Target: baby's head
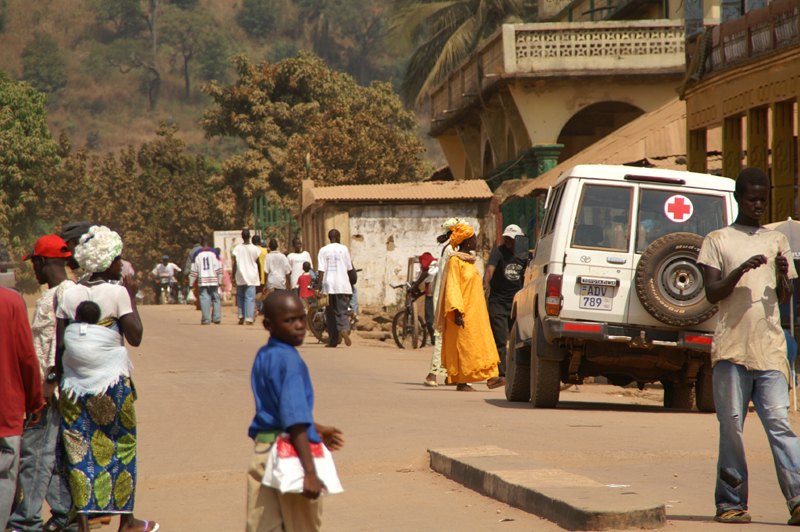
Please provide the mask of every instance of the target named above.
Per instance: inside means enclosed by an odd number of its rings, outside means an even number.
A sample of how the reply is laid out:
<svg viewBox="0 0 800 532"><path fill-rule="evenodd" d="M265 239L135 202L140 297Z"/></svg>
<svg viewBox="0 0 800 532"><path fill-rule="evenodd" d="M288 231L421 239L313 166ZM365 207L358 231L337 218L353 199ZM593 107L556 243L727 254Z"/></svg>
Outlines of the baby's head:
<svg viewBox="0 0 800 532"><path fill-rule="evenodd" d="M95 303L91 301L85 301L78 305L76 312L76 321L79 322L91 324L97 324L100 318L100 307Z"/></svg>
<svg viewBox="0 0 800 532"><path fill-rule="evenodd" d="M303 263L303 271L307 273L310 272L311 268L311 263L306 261L306 262Z"/></svg>

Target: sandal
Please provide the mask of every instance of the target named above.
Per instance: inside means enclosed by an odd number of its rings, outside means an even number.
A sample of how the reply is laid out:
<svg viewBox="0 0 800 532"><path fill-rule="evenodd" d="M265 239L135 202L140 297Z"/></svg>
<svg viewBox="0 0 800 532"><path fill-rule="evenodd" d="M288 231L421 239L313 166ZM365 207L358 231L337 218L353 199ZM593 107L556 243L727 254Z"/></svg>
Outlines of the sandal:
<svg viewBox="0 0 800 532"><path fill-rule="evenodd" d="M751 516L746 510L738 509L731 509L718 514L714 517L714 521L725 523L751 523Z"/></svg>
<svg viewBox="0 0 800 532"><path fill-rule="evenodd" d="M790 519L787 523L787 525L798 526L800 526L800 505L798 505L792 510Z"/></svg>
<svg viewBox="0 0 800 532"><path fill-rule="evenodd" d="M438 382L437 384L436 380L430 380L426 379L425 381L424 379L423 385L429 387L438 387Z"/></svg>
<svg viewBox="0 0 800 532"><path fill-rule="evenodd" d="M505 385L505 377L493 377L487 381L487 387L490 389L495 389Z"/></svg>

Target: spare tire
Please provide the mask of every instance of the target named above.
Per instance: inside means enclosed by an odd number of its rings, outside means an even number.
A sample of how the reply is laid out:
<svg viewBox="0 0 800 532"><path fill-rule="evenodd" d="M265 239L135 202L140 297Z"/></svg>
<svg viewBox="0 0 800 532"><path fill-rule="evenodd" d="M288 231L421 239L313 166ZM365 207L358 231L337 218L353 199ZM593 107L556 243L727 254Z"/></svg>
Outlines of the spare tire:
<svg viewBox="0 0 800 532"><path fill-rule="evenodd" d="M718 306L710 303L706 298L704 287L704 277L702 267L695 262L704 238L691 233L680 232L663 236L652 243L641 256L635 273L635 283L637 295L642 305L649 314L661 322L671 326L685 327L698 325L712 317L718 311Z"/></svg>

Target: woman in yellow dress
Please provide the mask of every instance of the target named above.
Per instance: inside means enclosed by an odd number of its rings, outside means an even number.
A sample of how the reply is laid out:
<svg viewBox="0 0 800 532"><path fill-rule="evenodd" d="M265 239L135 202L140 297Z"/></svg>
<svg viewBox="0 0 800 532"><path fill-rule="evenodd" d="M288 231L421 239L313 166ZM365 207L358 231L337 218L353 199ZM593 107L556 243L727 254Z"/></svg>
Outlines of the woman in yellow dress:
<svg viewBox="0 0 800 532"><path fill-rule="evenodd" d="M442 331L442 365L446 368L451 382L457 383L457 391L476 391L466 383L492 379L498 376L498 355L492 334L487 308L485 303L482 279L475 265L476 257L469 252L476 250L477 236L472 227L465 223L461 223L452 228L450 243L455 250L447 262L440 291L437 311L436 328Z"/></svg>

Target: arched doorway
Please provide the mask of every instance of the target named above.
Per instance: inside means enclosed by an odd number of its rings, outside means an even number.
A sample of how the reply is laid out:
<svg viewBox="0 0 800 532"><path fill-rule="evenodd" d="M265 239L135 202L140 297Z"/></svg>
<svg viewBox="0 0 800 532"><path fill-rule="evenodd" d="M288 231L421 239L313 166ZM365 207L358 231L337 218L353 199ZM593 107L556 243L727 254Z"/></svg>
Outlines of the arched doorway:
<svg viewBox="0 0 800 532"><path fill-rule="evenodd" d="M572 116L562 129L557 142L565 146L559 156L558 162L561 163L617 129L644 114L643 110L629 103L611 101L596 103L588 106Z"/></svg>

